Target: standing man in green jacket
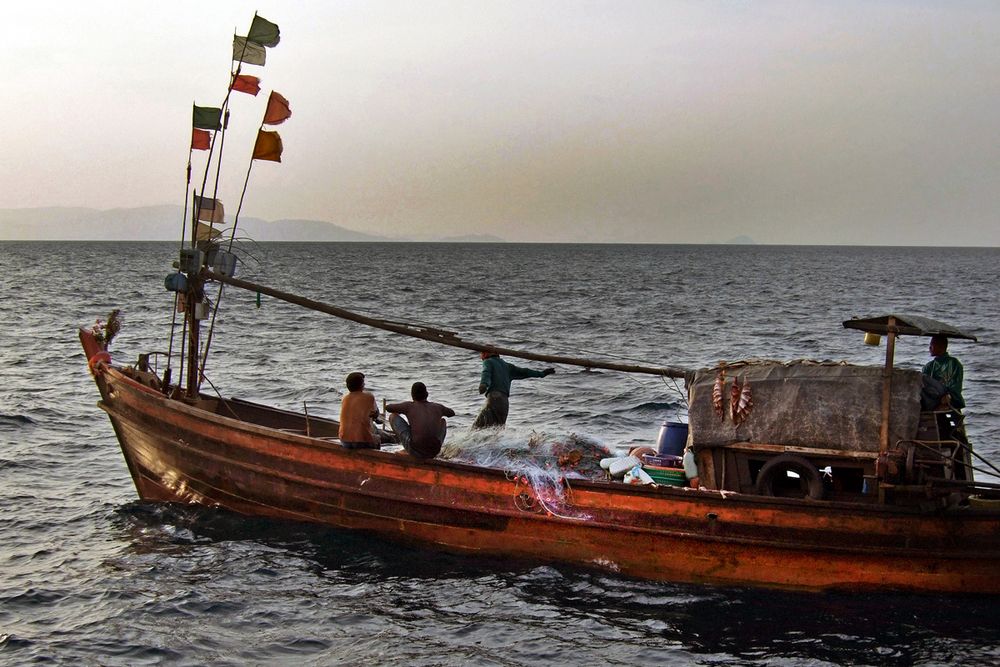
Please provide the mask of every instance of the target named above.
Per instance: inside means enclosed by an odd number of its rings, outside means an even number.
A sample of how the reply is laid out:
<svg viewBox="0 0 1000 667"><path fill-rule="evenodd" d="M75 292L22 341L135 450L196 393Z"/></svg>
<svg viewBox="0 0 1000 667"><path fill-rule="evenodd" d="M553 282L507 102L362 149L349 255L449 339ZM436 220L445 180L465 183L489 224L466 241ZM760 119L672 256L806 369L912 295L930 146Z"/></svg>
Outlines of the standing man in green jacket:
<svg viewBox="0 0 1000 667"><path fill-rule="evenodd" d="M964 369L958 359L949 355L947 351L948 339L945 335L933 335L930 340L929 351L933 358L922 369L923 373L941 382L947 390L948 403L943 402L944 407L950 407L961 410L966 406L962 393Z"/></svg>
<svg viewBox="0 0 1000 667"><path fill-rule="evenodd" d="M481 352L482 372L479 393L486 395L486 401L481 411L473 423L472 428L479 429L504 426L508 415L510 387L511 381L517 379L545 377L554 373L555 368L546 368L542 372L516 366L501 359L497 353Z"/></svg>

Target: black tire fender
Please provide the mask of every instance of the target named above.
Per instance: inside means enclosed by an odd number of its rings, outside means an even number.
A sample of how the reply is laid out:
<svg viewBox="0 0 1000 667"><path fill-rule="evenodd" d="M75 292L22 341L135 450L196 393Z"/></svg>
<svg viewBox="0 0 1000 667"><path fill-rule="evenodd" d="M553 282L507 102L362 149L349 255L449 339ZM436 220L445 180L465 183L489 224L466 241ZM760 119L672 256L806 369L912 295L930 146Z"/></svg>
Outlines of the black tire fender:
<svg viewBox="0 0 1000 667"><path fill-rule="evenodd" d="M787 471L793 471L800 476L801 484L805 485L808 499L819 500L823 498L825 490L821 474L817 467L804 457L793 454L782 454L768 460L762 467L757 477L756 490L758 495L775 496L775 482Z"/></svg>

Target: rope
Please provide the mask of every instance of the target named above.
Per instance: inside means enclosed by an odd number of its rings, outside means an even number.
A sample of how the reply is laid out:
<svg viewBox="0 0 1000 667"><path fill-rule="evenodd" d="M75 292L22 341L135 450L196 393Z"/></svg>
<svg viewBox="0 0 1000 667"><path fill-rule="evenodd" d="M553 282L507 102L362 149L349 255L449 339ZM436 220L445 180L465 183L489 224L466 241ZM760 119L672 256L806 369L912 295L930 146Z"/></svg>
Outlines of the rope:
<svg viewBox="0 0 1000 667"><path fill-rule="evenodd" d="M590 515L576 516L571 516L559 513L547 504L533 482L524 474L505 469L504 473L506 478L515 482L514 506L520 511L529 512L535 511L536 501L547 514L564 520L587 521L592 519ZM534 495L530 496L523 492L517 493L519 487L522 483L533 490ZM565 481L560 478L559 483Z"/></svg>
<svg viewBox="0 0 1000 667"><path fill-rule="evenodd" d="M949 460L973 471L989 475L990 471L985 470L970 464L967 464L962 460L955 458L954 454L948 455L944 453L923 441L914 440L905 442L911 442L928 451L933 453L943 460ZM938 441L957 444L958 449L965 450L990 467L992 471L1000 475L1000 469L974 451L971 446L958 440ZM975 481L969 480L969 485L974 485Z"/></svg>
<svg viewBox="0 0 1000 667"><path fill-rule="evenodd" d="M216 387L207 376L202 375L201 379L209 384L209 385L234 419L243 420L232 408Z"/></svg>

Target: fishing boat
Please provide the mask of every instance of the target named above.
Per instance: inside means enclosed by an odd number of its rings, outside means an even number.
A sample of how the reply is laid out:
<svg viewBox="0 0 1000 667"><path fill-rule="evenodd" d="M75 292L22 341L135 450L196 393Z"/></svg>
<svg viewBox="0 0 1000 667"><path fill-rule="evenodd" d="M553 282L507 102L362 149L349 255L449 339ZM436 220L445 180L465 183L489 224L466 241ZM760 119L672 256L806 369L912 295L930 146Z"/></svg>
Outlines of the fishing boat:
<svg viewBox="0 0 1000 667"><path fill-rule="evenodd" d="M895 337L940 335L975 340L974 336L936 320L901 314L845 321L844 327L887 339L884 366L750 360L697 369L612 363L519 350L465 340L452 331L374 318L237 277L238 261L216 232L221 204L195 193L190 234L184 233L175 270L167 278L183 342L175 356L173 341L163 369L150 353L124 363L111 345L119 326L116 314L78 333L100 396L99 407L108 415L139 497L144 501L190 503L248 515L364 531L390 539L461 553L568 564L656 580L811 590L845 589L1000 594L1000 485L975 480L975 472L992 465L978 457L965 435L960 411L921 406L922 374L893 367ZM330 315L438 344L551 362L683 380L689 408L686 448L693 458L698 484L628 483L602 470L588 478L558 477L555 493L505 469L440 458L420 459L389 449L353 450L340 445L336 420L201 391L211 338L202 331L220 305L223 287L247 290ZM277 27L256 16L247 36L234 39L234 69L225 104L211 113L207 132L225 132L220 121L246 55L277 44ZM260 155L280 153L280 138L265 138ZM379 437L389 446L394 436L384 430ZM271 120L290 112L286 101Z"/></svg>

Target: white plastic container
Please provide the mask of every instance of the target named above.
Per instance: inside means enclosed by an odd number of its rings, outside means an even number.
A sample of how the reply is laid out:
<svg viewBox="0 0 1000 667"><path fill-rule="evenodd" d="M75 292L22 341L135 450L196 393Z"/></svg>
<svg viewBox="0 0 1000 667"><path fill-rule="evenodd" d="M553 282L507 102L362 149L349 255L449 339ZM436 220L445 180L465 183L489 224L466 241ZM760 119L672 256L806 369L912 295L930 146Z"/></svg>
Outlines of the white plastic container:
<svg viewBox="0 0 1000 667"><path fill-rule="evenodd" d="M215 254L213 269L218 274L228 277L232 277L235 275L237 260L236 255L232 253L220 250Z"/></svg>
<svg viewBox="0 0 1000 667"><path fill-rule="evenodd" d="M639 466L634 466L629 472L625 474L623 481L627 484L636 484L643 485L654 484L655 482L652 477Z"/></svg>
<svg viewBox="0 0 1000 667"><path fill-rule="evenodd" d="M614 478L621 477L637 465L641 467L642 463L636 456L629 456L621 457L611 462L608 469L609 474Z"/></svg>

